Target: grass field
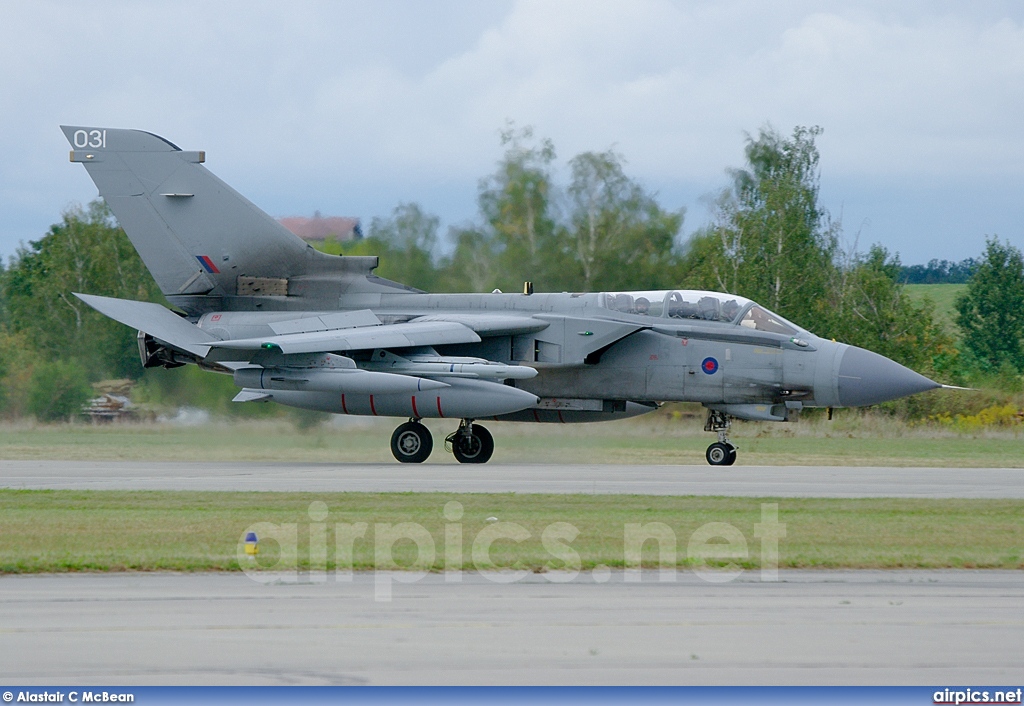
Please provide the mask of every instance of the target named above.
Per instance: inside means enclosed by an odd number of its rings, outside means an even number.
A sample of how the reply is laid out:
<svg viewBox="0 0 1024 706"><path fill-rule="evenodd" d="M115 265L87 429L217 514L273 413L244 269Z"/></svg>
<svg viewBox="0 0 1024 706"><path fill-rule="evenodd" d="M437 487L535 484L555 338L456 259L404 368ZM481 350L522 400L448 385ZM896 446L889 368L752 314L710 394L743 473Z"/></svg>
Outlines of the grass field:
<svg viewBox="0 0 1024 706"><path fill-rule="evenodd" d="M935 320L944 326L949 333L955 336L959 336L959 331L955 323L956 312L955 307L955 299L967 288L967 284L916 284L912 285L905 285L905 290L909 297L916 303L920 303L927 297L935 303Z"/></svg>
<svg viewBox="0 0 1024 706"><path fill-rule="evenodd" d="M732 563L751 569L761 565L761 545L754 524L765 522L762 503L775 503L785 535L778 543L780 568L1024 568L1024 500L830 499L773 499L579 495L152 492L0 490L0 573L133 570L239 570L239 544L244 532L258 522L295 526L295 544L268 541L264 527L258 566L276 570L310 567L309 536L323 534L328 552L312 566L333 569L337 558L346 569L345 553L335 553L338 523L367 523L366 536L350 545L355 569L378 568L376 545L393 546L393 563L382 563L379 568L409 568L417 565L417 545L410 539L385 540L387 529L378 523L415 523L431 536L436 553L428 568L439 571L461 546L464 568L550 570L578 564L579 568L626 566L624 538L627 524L663 523L662 536L675 538L676 558L657 553L657 542L643 543L643 566L698 565L696 544L730 542L737 555L705 562L713 566ZM489 532L507 533L515 525L529 534L521 542L498 538L484 560L474 561L473 545ZM563 532L561 541L580 556L565 562L542 540L545 530ZM448 510L452 521L444 519L445 505L457 501L462 515ZM720 539L701 538L700 529Z"/></svg>
<svg viewBox="0 0 1024 706"><path fill-rule="evenodd" d="M338 420L302 433L286 422L211 423L187 428L170 424L66 425L0 425L0 460L30 459L123 460L368 462L395 463L388 446L396 420ZM735 423L732 438L740 448L739 465L854 465L1024 467L1024 428L978 431L972 434L934 427L916 427L882 416L838 409L834 422L809 417L793 424ZM704 451L714 437L702 431L703 420L699 410L682 406L671 411L620 422L582 425L487 423L497 442L493 462L704 464ZM426 420L436 443L429 463L456 463L443 449L443 437L454 429L453 422Z"/></svg>

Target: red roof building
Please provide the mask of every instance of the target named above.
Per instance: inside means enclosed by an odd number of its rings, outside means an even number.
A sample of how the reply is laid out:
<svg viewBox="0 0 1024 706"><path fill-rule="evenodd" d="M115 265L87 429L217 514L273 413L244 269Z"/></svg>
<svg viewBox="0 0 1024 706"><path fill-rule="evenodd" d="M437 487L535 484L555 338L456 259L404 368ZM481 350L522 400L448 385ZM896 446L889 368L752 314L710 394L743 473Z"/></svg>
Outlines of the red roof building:
<svg viewBox="0 0 1024 706"><path fill-rule="evenodd" d="M281 217L277 221L294 234L307 241L322 242L330 238L340 242L358 239L362 237L359 219L351 217L323 217L317 211L312 218L302 217Z"/></svg>

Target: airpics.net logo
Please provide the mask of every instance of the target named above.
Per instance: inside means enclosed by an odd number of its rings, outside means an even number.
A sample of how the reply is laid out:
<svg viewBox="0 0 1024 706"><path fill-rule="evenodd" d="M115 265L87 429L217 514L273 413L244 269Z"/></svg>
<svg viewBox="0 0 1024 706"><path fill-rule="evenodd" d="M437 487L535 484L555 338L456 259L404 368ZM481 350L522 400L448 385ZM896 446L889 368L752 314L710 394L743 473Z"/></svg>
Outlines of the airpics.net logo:
<svg viewBox="0 0 1024 706"><path fill-rule="evenodd" d="M947 688L933 693L933 704L950 704L955 706L977 704L1021 704L1022 688L1012 688L991 691L986 689L967 688L963 689L953 689Z"/></svg>
<svg viewBox="0 0 1024 706"><path fill-rule="evenodd" d="M612 579L612 567L602 563L584 570L581 554L573 544L583 533L570 522L551 522L535 533L519 523L488 516L481 528L467 532L464 506L458 501L447 502L441 512L444 522L434 533L418 522L329 522L329 506L320 500L308 506L309 523L257 522L244 529L237 546L237 559L245 575L259 583L295 582L314 583L352 582L358 566L374 576L374 600L391 601L393 584L413 584L432 573L441 573L447 583L461 582L465 571L472 571L489 581L501 584L514 583L540 572L548 582L561 583L587 579L601 584ZM681 567L709 583L731 582L749 570L742 567L756 558L760 581L778 581L779 543L786 535L786 524L778 521L778 503L760 503L760 521L754 524L751 542L738 527L727 522L707 522L683 536L663 521L624 523L621 535L621 561L612 562L622 567L622 580L629 583L650 580L674 582ZM544 560L543 569L500 564L508 548L539 539L540 545L532 555ZM656 571L641 572L643 566L654 567Z"/></svg>

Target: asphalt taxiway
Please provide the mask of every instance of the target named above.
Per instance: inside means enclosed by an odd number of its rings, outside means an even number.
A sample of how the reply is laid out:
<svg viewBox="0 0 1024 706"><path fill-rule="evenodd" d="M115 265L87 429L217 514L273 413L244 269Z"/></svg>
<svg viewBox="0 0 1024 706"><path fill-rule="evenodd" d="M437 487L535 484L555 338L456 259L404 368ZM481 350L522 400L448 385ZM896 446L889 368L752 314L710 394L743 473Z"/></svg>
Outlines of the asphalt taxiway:
<svg viewBox="0 0 1024 706"><path fill-rule="evenodd" d="M726 584L713 584L682 571L669 583L653 572L638 583L624 583L622 574L603 575L604 584L585 574L568 583L552 583L547 575L529 575L525 581L501 585L485 575L466 574L458 584L432 574L411 584L394 584L390 602L375 601L374 575L357 575L352 583L298 584L284 580L264 586L240 574L147 574L8 576L0 579L0 680L10 684L773 684L1022 684L1024 677L1019 638L1024 628L1024 572L916 571L782 572L778 582L762 582L754 571Z"/></svg>
<svg viewBox="0 0 1024 706"><path fill-rule="evenodd" d="M932 468L910 467L779 466L733 466L504 464L468 465L436 464L406 465L400 464L243 462L221 463L115 461L0 461L0 487L34 489L281 491L328 492L475 492L690 495L712 495L762 497L909 497L932 498L1024 498L1024 468Z"/></svg>

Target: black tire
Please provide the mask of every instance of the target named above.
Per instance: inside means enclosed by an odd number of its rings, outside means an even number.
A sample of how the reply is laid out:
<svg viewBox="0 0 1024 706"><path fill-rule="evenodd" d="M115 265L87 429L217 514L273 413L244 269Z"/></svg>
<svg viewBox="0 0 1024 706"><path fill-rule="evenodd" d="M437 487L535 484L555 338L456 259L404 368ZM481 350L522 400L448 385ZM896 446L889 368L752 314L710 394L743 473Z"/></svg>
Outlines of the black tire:
<svg viewBox="0 0 1024 706"><path fill-rule="evenodd" d="M406 422L395 429L391 441L391 450L396 459L402 463L421 463L427 459L432 451L433 441L429 430L422 424L418 422Z"/></svg>
<svg viewBox="0 0 1024 706"><path fill-rule="evenodd" d="M472 435L467 436L457 432L452 441L452 450L456 460L462 463L475 463L479 464L486 463L492 455L494 450L494 444L493 437L487 429L475 423L472 427Z"/></svg>
<svg viewBox="0 0 1024 706"><path fill-rule="evenodd" d="M719 466L728 466L734 463L736 456L735 449L729 445L724 443L717 442L712 444L707 448L706 455L706 460L710 465Z"/></svg>

